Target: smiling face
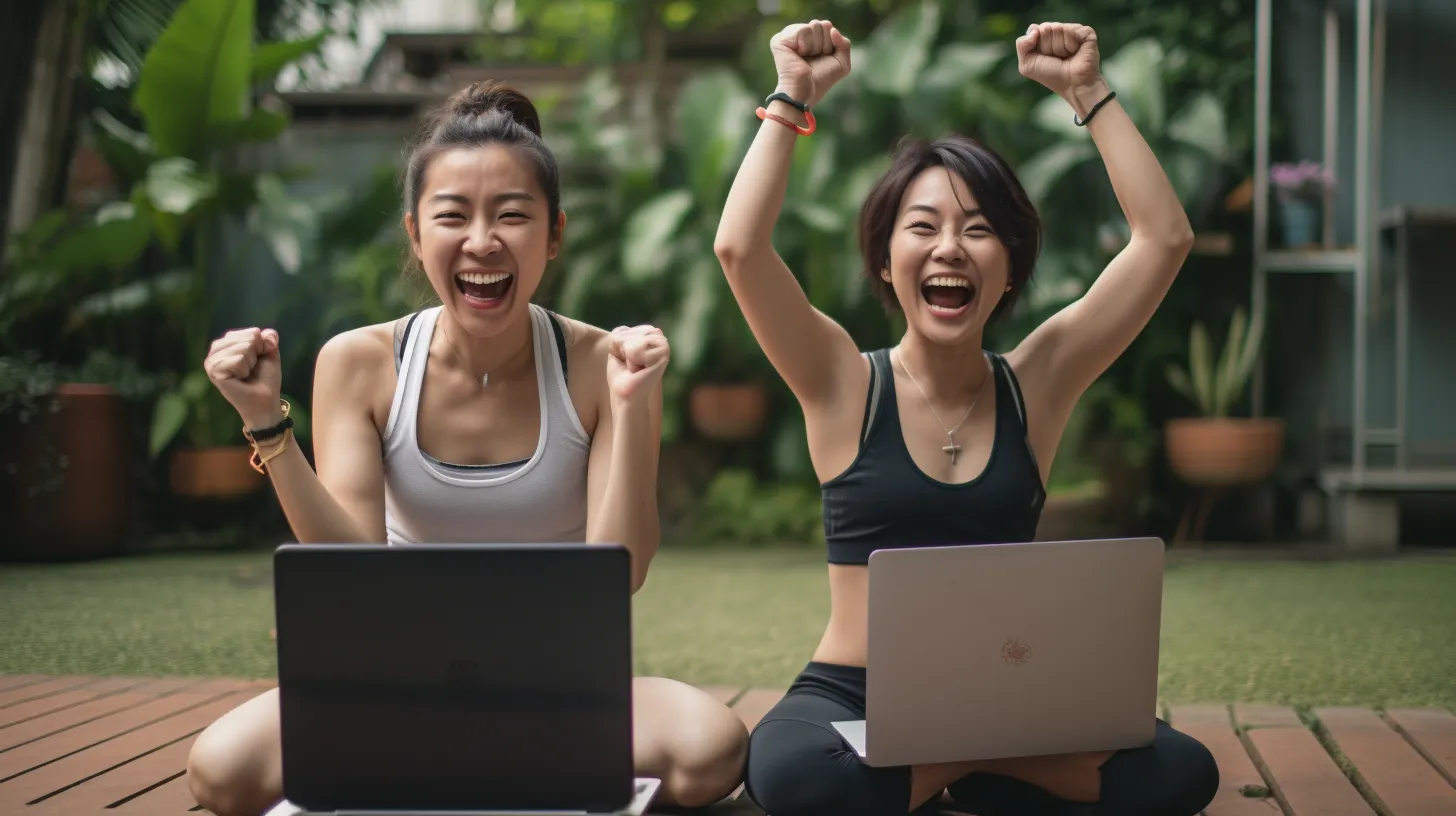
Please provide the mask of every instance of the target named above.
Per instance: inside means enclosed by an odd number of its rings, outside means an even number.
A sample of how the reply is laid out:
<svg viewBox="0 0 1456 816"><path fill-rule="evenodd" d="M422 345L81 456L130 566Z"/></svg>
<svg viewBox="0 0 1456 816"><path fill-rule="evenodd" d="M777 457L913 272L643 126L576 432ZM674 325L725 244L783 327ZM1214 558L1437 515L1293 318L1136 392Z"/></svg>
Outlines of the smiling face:
<svg viewBox="0 0 1456 816"><path fill-rule="evenodd" d="M465 330L479 337L495 336L523 314L544 274L547 262L558 254L565 217L560 212L552 225L547 197L529 163L510 147L498 144L481 147L448 149L433 157L423 177L415 213L405 215L413 252L445 307Z"/></svg>
<svg viewBox="0 0 1456 816"><path fill-rule="evenodd" d="M917 174L904 191L889 240L888 267L880 271L881 277L890 283L910 328L940 344L954 344L978 337L1008 288L1011 256L964 180L941 166L931 166Z"/></svg>

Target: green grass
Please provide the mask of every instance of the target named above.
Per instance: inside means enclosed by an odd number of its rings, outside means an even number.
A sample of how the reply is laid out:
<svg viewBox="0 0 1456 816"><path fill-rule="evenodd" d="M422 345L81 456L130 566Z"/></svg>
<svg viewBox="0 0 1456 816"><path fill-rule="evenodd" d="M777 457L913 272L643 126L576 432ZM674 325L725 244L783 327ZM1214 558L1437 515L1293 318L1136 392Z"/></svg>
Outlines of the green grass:
<svg viewBox="0 0 1456 816"><path fill-rule="evenodd" d="M1384 562L1305 563L1208 561L1173 563L1167 571L1160 688L1169 702L1253 701L1295 705L1456 706L1456 557ZM5 565L0 574L0 673L271 676L274 666L268 552L137 557L75 565ZM660 555L635 605L637 670L697 683L786 685L807 660L821 633L828 609L825 565L818 551L668 550Z"/></svg>

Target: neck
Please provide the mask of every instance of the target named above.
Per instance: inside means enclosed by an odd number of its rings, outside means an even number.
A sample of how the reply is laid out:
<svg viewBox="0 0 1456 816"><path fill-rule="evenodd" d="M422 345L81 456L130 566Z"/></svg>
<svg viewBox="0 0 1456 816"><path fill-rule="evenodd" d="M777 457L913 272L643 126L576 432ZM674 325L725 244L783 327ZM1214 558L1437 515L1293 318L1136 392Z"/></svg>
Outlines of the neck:
<svg viewBox="0 0 1456 816"><path fill-rule="evenodd" d="M459 369L476 381L487 375L493 380L502 379L531 365L532 326L529 311L512 322L500 333L491 337L481 338L467 332L447 309L442 309L438 319L443 335L440 339L445 347L441 350L448 367Z"/></svg>
<svg viewBox="0 0 1456 816"><path fill-rule="evenodd" d="M937 401L960 402L974 398L981 390L990 372L983 355L980 332L963 343L952 345L943 345L929 341L912 329L907 330L896 350L902 366L908 369L928 397Z"/></svg>

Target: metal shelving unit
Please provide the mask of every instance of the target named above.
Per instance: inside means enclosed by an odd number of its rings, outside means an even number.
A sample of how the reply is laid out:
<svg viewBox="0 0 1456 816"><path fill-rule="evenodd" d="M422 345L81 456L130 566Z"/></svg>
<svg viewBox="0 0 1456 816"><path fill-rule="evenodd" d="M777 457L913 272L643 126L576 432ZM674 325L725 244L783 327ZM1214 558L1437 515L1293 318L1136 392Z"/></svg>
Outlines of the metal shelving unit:
<svg viewBox="0 0 1456 816"><path fill-rule="evenodd" d="M1256 7L1256 63L1253 228L1253 310L1266 310L1269 275L1322 273L1353 276L1353 367L1351 451L1349 468L1324 468L1319 475L1322 488L1334 499L1337 535L1347 539L1378 539L1378 547L1394 548L1398 515L1388 494L1402 491L1456 489L1456 468L1409 468L1406 416L1409 379L1409 293L1405 245L1409 226L1424 219L1454 216L1451 212L1412 211L1404 207L1379 211L1380 151L1385 48L1385 0L1326 0L1323 16L1323 164L1338 168L1341 51L1340 12L1354 16L1354 246L1339 246L1335 240L1333 191L1327 191L1324 201L1321 246L1310 249L1278 249L1269 247L1270 198L1269 170L1273 27L1273 0L1258 0ZM1370 427L1367 407L1372 291L1380 291L1382 237L1390 237L1395 245L1393 292L1395 344L1395 421L1392 428ZM1263 414L1265 391L1262 359L1250 387L1255 416ZM1394 466L1370 467L1367 454L1371 446L1393 448ZM1360 496L1385 493L1376 505Z"/></svg>

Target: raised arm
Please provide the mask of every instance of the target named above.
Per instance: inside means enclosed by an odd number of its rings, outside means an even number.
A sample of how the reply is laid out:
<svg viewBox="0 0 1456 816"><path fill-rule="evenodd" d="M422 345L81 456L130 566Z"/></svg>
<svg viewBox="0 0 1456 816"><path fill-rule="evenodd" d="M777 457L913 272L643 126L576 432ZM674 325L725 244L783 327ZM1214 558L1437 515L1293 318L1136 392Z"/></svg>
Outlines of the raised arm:
<svg viewBox="0 0 1456 816"><path fill-rule="evenodd" d="M378 356L371 347L372 338L356 331L333 338L320 351L315 374L312 430L319 471L315 472L293 439L288 438L282 450L264 464L294 535L300 543L381 543L385 541L383 461L379 433L368 412L373 400L368 386L375 378L358 374L378 367ZM254 430L269 429L283 420L279 397L281 378L277 333L256 328L230 332L214 343L205 364L209 377L238 411L245 427ZM273 452L277 438L259 441L264 454Z"/></svg>
<svg viewBox="0 0 1456 816"><path fill-rule="evenodd" d="M772 233L783 204L797 130L766 116L742 163L727 196L714 247L731 288L747 322L768 359L801 403L816 404L835 401L835 386L847 379L841 375L848 366L861 363L855 343L841 327L814 307L773 246ZM812 108L836 82L850 71L850 42L826 21L790 25L773 38L771 46L779 76L777 91ZM803 127L808 125L804 112L777 98L766 106L767 112Z"/></svg>
<svg viewBox="0 0 1456 816"><path fill-rule="evenodd" d="M657 499L662 397L662 377L670 355L669 343L657 327L644 326L619 329L601 338L606 372L601 406L589 456L588 477L587 541L592 543L621 545L630 551L632 568L632 593L641 588L660 543L660 528Z"/></svg>
<svg viewBox="0 0 1456 816"><path fill-rule="evenodd" d="M1112 90L1100 74L1096 34L1089 26L1045 22L1032 28L1016 42L1021 73L1043 84L1064 98L1080 121L1092 116L1086 126L1100 154L1132 235L1128 245L1112 260L1082 298L1063 309L1031 333L1009 357L1040 392L1047 409L1063 419L1083 393L1132 342L1161 303L1192 247L1192 227L1164 170L1132 120L1116 100L1104 101Z"/></svg>

